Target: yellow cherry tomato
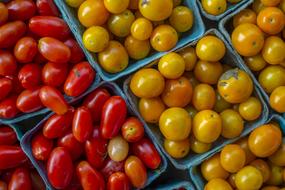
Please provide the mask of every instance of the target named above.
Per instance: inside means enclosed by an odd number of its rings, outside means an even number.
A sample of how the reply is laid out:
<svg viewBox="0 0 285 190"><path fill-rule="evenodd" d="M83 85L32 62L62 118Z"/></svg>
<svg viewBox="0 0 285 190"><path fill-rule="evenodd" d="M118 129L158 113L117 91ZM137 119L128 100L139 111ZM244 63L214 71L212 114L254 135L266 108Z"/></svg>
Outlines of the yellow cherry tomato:
<svg viewBox="0 0 285 190"><path fill-rule="evenodd" d="M233 190L233 189L229 183L223 179L222 179L216 178L218 179L213 179L208 182L205 187L204 190Z"/></svg>
<svg viewBox="0 0 285 190"><path fill-rule="evenodd" d="M227 109L220 113L220 114L222 121L222 133L221 135L225 138L234 138L239 136L242 132L244 128L244 122L240 115L235 111L231 109Z"/></svg>
<svg viewBox="0 0 285 190"><path fill-rule="evenodd" d="M212 144L210 143L203 143L199 141L193 136L191 136L190 139L190 147L192 151L198 154L201 154L206 152L210 150L212 146Z"/></svg>
<svg viewBox="0 0 285 190"><path fill-rule="evenodd" d="M179 53L183 58L185 62L185 69L186 71L190 71L193 70L196 64L197 60L197 56L194 48L192 47L187 47L183 49L184 50L179 51Z"/></svg>
<svg viewBox="0 0 285 190"><path fill-rule="evenodd" d="M172 12L173 6L173 0L139 0L139 9L142 15L146 18L152 21L160 21L164 20L170 16Z"/></svg>
<svg viewBox="0 0 285 190"><path fill-rule="evenodd" d="M128 8L132 10L137 10L138 9L139 1L140 0L130 0Z"/></svg>
<svg viewBox="0 0 285 190"><path fill-rule="evenodd" d="M247 137L243 137L245 138L241 138L238 142L237 140L236 144L240 145L240 146L244 151L246 154L246 164L250 163L251 162L256 159L256 157L250 150L248 144L248 139Z"/></svg>
<svg viewBox="0 0 285 190"><path fill-rule="evenodd" d="M284 48L285 50L285 44L283 40L279 37L273 36L266 38L265 43L262 51L262 55L264 59L264 60L270 64L274 64L273 65L282 63L285 59ZM284 18L285 20L285 17Z"/></svg>
<svg viewBox="0 0 285 190"><path fill-rule="evenodd" d="M104 51L99 52L98 57L99 63L103 68L106 71L110 73L117 73L125 69L128 65L128 60L129 60L127 52L124 47L123 45L116 41L110 41L108 47L103 50Z"/></svg>
<svg viewBox="0 0 285 190"><path fill-rule="evenodd" d="M262 111L262 106L260 100L254 97L250 97L249 99L239 105L238 110L243 119L248 120L246 121L251 121L255 120L261 115Z"/></svg>
<svg viewBox="0 0 285 190"><path fill-rule="evenodd" d="M272 7L276 6L282 1L280 0L261 0L261 2L264 6L268 6L269 8L269 6Z"/></svg>
<svg viewBox="0 0 285 190"><path fill-rule="evenodd" d="M251 77L244 71L237 68L235 69L229 70L223 74L220 78L218 82L218 91L221 96L228 102L233 104L240 103L245 101L249 98L253 91L253 83Z"/></svg>
<svg viewBox="0 0 285 190"><path fill-rule="evenodd" d="M70 6L76 8L80 6L85 0L65 0L66 3Z"/></svg>
<svg viewBox="0 0 285 190"><path fill-rule="evenodd" d="M227 8L227 1L225 0L202 0L202 6L206 13L207 12L208 14L215 15L219 15L225 12Z"/></svg>
<svg viewBox="0 0 285 190"><path fill-rule="evenodd" d="M160 117L159 122L159 126L160 130L166 139L176 141L185 140L189 135L191 131L191 118L185 109L176 107L172 108L170 108L164 111Z"/></svg>
<svg viewBox="0 0 285 190"><path fill-rule="evenodd" d="M125 40L125 42L124 44L129 56L132 58L136 60L139 60L144 58L149 54L151 47L150 49L150 44L148 40L138 40L132 36L128 36Z"/></svg>
<svg viewBox="0 0 285 190"><path fill-rule="evenodd" d="M223 111L232 107L232 105L228 102L224 100L220 94L216 91L216 99L215 103L214 110L215 111L219 113Z"/></svg>
<svg viewBox="0 0 285 190"><path fill-rule="evenodd" d="M269 160L274 164L281 167L285 167L285 143L282 143L282 144L279 148L274 154L269 157Z"/></svg>
<svg viewBox="0 0 285 190"><path fill-rule="evenodd" d="M276 111L280 113L284 113L285 111L285 86L281 86L274 89L274 90L270 96L270 104L271 108L272 108Z"/></svg>
<svg viewBox="0 0 285 190"><path fill-rule="evenodd" d="M267 63L264 59L261 54L258 54L254 56L246 57L244 58L245 62L249 68L253 71L260 71L266 67Z"/></svg>
<svg viewBox="0 0 285 190"><path fill-rule="evenodd" d="M223 72L223 68L221 63L219 62L213 62L201 61L202 60L198 61L195 67L194 72L195 76L200 82L210 84L210 85L217 84L218 81Z"/></svg>
<svg viewBox="0 0 285 190"><path fill-rule="evenodd" d="M178 40L178 35L175 29L169 25L165 25L163 24L164 25L160 25L155 28L150 38L150 41L153 48L157 51L167 51L175 47Z"/></svg>
<svg viewBox="0 0 285 190"><path fill-rule="evenodd" d="M119 14L111 15L108 21L108 29L116 36L120 37L124 37L128 36L130 32L131 26L135 19L135 17L131 11L129 10L125 10L125 11Z"/></svg>
<svg viewBox="0 0 285 190"><path fill-rule="evenodd" d="M199 111L204 110L209 110L213 108L215 104L216 96L215 91L212 86L211 86L207 84L200 84L195 87L193 92L192 103L195 108Z"/></svg>
<svg viewBox="0 0 285 190"><path fill-rule="evenodd" d="M189 152L190 148L190 143L189 139L187 139L179 141L174 141L166 139L164 141L164 147L167 153L172 157L178 159L185 157Z"/></svg>
<svg viewBox="0 0 285 190"><path fill-rule="evenodd" d="M103 51L108 45L109 43L109 35L108 31L104 28L100 26L93 26L89 28L83 33L83 43L86 49L94 53Z"/></svg>
<svg viewBox="0 0 285 190"><path fill-rule="evenodd" d="M174 8L171 15L169 19L170 24L175 28L177 32L185 32L191 29L193 25L194 20L193 16L193 12L188 7L184 6L178 6Z"/></svg>
<svg viewBox="0 0 285 190"><path fill-rule="evenodd" d="M249 164L259 170L262 174L263 178L263 182L266 182L269 178L271 174L271 171L269 166L264 160L260 159L257 159L253 161Z"/></svg>
<svg viewBox="0 0 285 190"><path fill-rule="evenodd" d="M131 33L133 37L139 40L145 40L149 39L152 33L153 29L152 23L148 20L144 18L137 18L132 24L131 29Z"/></svg>
<svg viewBox="0 0 285 190"><path fill-rule="evenodd" d="M239 190L259 190L263 183L263 177L260 171L254 167L252 166L247 166L243 168L236 174L236 178L235 181L236 185Z"/></svg>
<svg viewBox="0 0 285 190"><path fill-rule="evenodd" d="M262 1L259 0L254 0L253 5L252 3L252 8L255 12L257 14L263 9L266 7L260 2Z"/></svg>
<svg viewBox="0 0 285 190"><path fill-rule="evenodd" d="M246 23L249 23L256 24L257 15L256 14L253 10L247 8L243 10L237 14L233 17L233 24L234 28L238 26L239 25Z"/></svg>
<svg viewBox="0 0 285 190"><path fill-rule="evenodd" d="M222 166L220 162L220 155L219 153L204 161L203 162L201 165L201 172L203 177L208 181L209 181L216 178L226 179L229 175L229 174Z"/></svg>
<svg viewBox="0 0 285 190"><path fill-rule="evenodd" d="M283 168L275 165L271 163L270 164L271 174L269 178L266 183L266 184L271 185L279 186L280 185L283 183Z"/></svg>
<svg viewBox="0 0 285 190"><path fill-rule="evenodd" d="M117 14L121 13L127 9L129 5L130 0L104 0L104 4L106 8L110 13Z"/></svg>
<svg viewBox="0 0 285 190"><path fill-rule="evenodd" d="M199 84L200 84L198 80L197 80L192 72L186 72L182 75L185 77L189 80L192 85L193 89L194 88Z"/></svg>
<svg viewBox="0 0 285 190"><path fill-rule="evenodd" d="M199 40L196 46L196 53L198 57L202 60L212 62L217 62L224 57L226 50L225 46L223 41L218 38L214 36L208 35Z"/></svg>
<svg viewBox="0 0 285 190"><path fill-rule="evenodd" d="M132 78L130 84L130 88L133 93L138 97L143 98L153 98L159 96L163 91L165 86L165 82L163 77L156 69L148 68L146 69L142 69L135 73Z"/></svg>
<svg viewBox="0 0 285 190"><path fill-rule="evenodd" d="M139 100L139 111L145 121L151 123L158 123L160 117L166 108L166 107L160 98L143 98Z"/></svg>
<svg viewBox="0 0 285 190"><path fill-rule="evenodd" d="M185 69L185 62L182 56L174 52L172 52L163 56L159 61L158 65L158 69L163 76L168 79L176 79L180 77L184 73Z"/></svg>
<svg viewBox="0 0 285 190"><path fill-rule="evenodd" d="M204 143L211 143L217 140L219 137L221 133L222 129L222 121L220 115L215 112L211 110L205 110L199 112L194 116L193 123L193 133L196 139Z"/></svg>

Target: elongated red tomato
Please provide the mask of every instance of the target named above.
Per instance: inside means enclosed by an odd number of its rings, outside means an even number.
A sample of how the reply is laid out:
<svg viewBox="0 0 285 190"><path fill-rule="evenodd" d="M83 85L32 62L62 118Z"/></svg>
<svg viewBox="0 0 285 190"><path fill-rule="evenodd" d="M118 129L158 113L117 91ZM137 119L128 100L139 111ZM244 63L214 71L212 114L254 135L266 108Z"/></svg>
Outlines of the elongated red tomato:
<svg viewBox="0 0 285 190"><path fill-rule="evenodd" d="M111 160L113 159L107 158L104 163L103 168L102 166L101 172L104 176L107 181L108 179L113 173L120 172L124 172L124 163L125 163L124 161L118 162Z"/></svg>
<svg viewBox="0 0 285 190"><path fill-rule="evenodd" d="M50 139L61 137L67 132L71 129L74 113L74 108L70 108L64 115L59 115L55 114L50 117L45 123L43 127L43 135L48 138L52 138Z"/></svg>
<svg viewBox="0 0 285 190"><path fill-rule="evenodd" d="M139 141L132 144L132 150L134 154L135 155L139 158L140 158L144 165L153 170L158 168L161 162L161 158L158 152L153 144L149 139L145 138L144 138Z"/></svg>
<svg viewBox="0 0 285 190"><path fill-rule="evenodd" d="M15 22L10 22L5 24L0 27L0 48L7 48L11 47L25 34L26 30L26 26L24 22L20 21L13 21Z"/></svg>
<svg viewBox="0 0 285 190"><path fill-rule="evenodd" d="M40 90L39 96L43 105L50 109L54 112L59 115L61 115L65 114L68 110L68 105L62 94L61 95L60 91L53 87L47 86L42 86Z"/></svg>
<svg viewBox="0 0 285 190"><path fill-rule="evenodd" d="M1 145L0 148L0 170L2 170L16 167L22 164L27 161L27 157L19 146L3 145Z"/></svg>
<svg viewBox="0 0 285 190"><path fill-rule="evenodd" d="M113 138L113 137L117 136L126 118L127 113L127 109L125 100L122 97L118 96L112 96L112 97L108 99L105 103L103 107L102 112L100 127L101 133L104 138L109 139Z"/></svg>
<svg viewBox="0 0 285 190"><path fill-rule="evenodd" d="M24 21L31 18L31 17L35 15L36 11L36 4L31 0L13 0L6 5L8 9L9 16L9 20L20 20Z"/></svg>
<svg viewBox="0 0 285 190"><path fill-rule="evenodd" d="M70 35L70 31L68 26L63 19L57 17L51 16L36 16L32 18L31 18L29 22L29 28L32 32L41 37L50 37L55 38L60 40L67 39Z"/></svg>
<svg viewBox="0 0 285 190"><path fill-rule="evenodd" d="M28 63L32 61L36 55L38 51L37 42L31 37L23 37L17 42L14 48L14 54L18 62L23 63Z"/></svg>
<svg viewBox="0 0 285 190"><path fill-rule="evenodd" d="M18 76L14 76L8 75L10 76L6 76L6 78L10 78L8 79L12 80L13 86L12 93L18 94L22 92L24 89L21 84L18 78Z"/></svg>
<svg viewBox="0 0 285 190"><path fill-rule="evenodd" d="M33 190L44 190L46 188L44 183L41 177L40 176L37 171L33 170L30 172L32 182Z"/></svg>
<svg viewBox="0 0 285 190"><path fill-rule="evenodd" d="M63 43L69 47L71 52L71 56L69 62L73 64L80 63L78 62L84 61L82 60L86 57L85 56L82 50L79 45L74 39L70 38Z"/></svg>
<svg viewBox="0 0 285 190"><path fill-rule="evenodd" d="M13 129L7 126L0 126L0 145L12 145L16 143L17 142L17 138L16 134Z"/></svg>
<svg viewBox="0 0 285 190"><path fill-rule="evenodd" d="M65 81L67 77L68 71L68 64L61 64L50 62L49 62L45 64L42 70L42 79L45 84L51 86L56 87L60 87Z"/></svg>
<svg viewBox="0 0 285 190"><path fill-rule="evenodd" d="M36 3L37 9L39 14L45 16L59 16L60 14L58 9L54 3L53 0L37 0Z"/></svg>
<svg viewBox="0 0 285 190"><path fill-rule="evenodd" d="M107 190L119 190L117 189L124 190L130 190L131 188L131 186L128 178L125 173L119 172L115 172L117 173L113 173L109 178L107 184Z"/></svg>
<svg viewBox="0 0 285 190"><path fill-rule="evenodd" d="M17 98L18 97L14 95L12 96L11 96L7 98L0 102L0 118L4 118L7 119L15 117L19 112L19 109L18 111L16 104Z"/></svg>
<svg viewBox="0 0 285 190"><path fill-rule="evenodd" d="M11 92L13 88L12 84L13 86L12 80L8 78L1 78L0 81L0 101L9 95L10 91Z"/></svg>
<svg viewBox="0 0 285 190"><path fill-rule="evenodd" d="M32 89L36 87L38 87L41 82L41 68L39 65L31 63L32 64L25 64L20 70L18 74L18 76L19 80L24 88L28 89Z"/></svg>
<svg viewBox="0 0 285 190"><path fill-rule="evenodd" d="M3 25L8 19L8 10L5 4L4 3L0 3L0 25Z"/></svg>
<svg viewBox="0 0 285 190"><path fill-rule="evenodd" d="M0 75L5 76L10 75L14 75L16 73L17 69L17 65L16 60L13 55L9 52L8 51L4 51L0 50ZM1 45L1 41L0 43Z"/></svg>
<svg viewBox="0 0 285 190"><path fill-rule="evenodd" d="M9 183L8 189L11 190L31 190L32 188L32 183L30 173L27 168L21 167L19 168L18 168L13 172L12 177Z"/></svg>
<svg viewBox="0 0 285 190"><path fill-rule="evenodd" d="M59 63L65 63L69 61L71 54L70 49L62 42L54 38L48 37L44 37L40 39L38 44L39 52L48 60L52 62Z"/></svg>
<svg viewBox="0 0 285 190"><path fill-rule="evenodd" d="M83 104L85 106L91 111L93 120L95 122L99 122L101 118L102 112L103 107L105 103L111 96L109 92L105 89L103 89L99 88L94 91L87 96L84 101Z"/></svg>
<svg viewBox="0 0 285 190"><path fill-rule="evenodd" d="M88 162L84 161L81 161L77 166L76 171L77 169L77 176L79 177L81 185L84 190L105 190L105 184L104 179L101 173L93 168L91 166Z"/></svg>
<svg viewBox="0 0 285 190"><path fill-rule="evenodd" d="M125 172L134 187L138 188L142 188L145 186L147 179L147 174L146 169L142 162L138 157L134 156L129 156L129 157L125 162L125 167L124 165Z"/></svg>
<svg viewBox="0 0 285 190"><path fill-rule="evenodd" d="M51 153L47 163L47 173L49 181L54 188L61 189L66 188L70 183L73 176L73 165L71 157L69 153L65 148L61 147L57 147Z"/></svg>
<svg viewBox="0 0 285 190"><path fill-rule="evenodd" d="M44 161L48 159L53 148L53 141L47 138L41 133L38 133L32 140L31 145L33 156L38 160Z"/></svg>
<svg viewBox="0 0 285 190"><path fill-rule="evenodd" d="M37 88L33 90L25 90L18 96L16 104L18 109L22 112L27 113L33 112L37 110L38 110L43 107L42 103L39 97L40 88Z"/></svg>
<svg viewBox="0 0 285 190"><path fill-rule="evenodd" d="M94 79L96 74L95 72L88 62L83 62L76 64L71 70L65 82L64 87L64 93L70 96L77 96L81 94L90 86Z"/></svg>
<svg viewBox="0 0 285 190"><path fill-rule="evenodd" d="M72 131L75 138L80 142L84 142L90 138L92 134L93 128L93 124L92 117L90 112L87 107L82 106L82 107L77 108L75 112L72 124Z"/></svg>

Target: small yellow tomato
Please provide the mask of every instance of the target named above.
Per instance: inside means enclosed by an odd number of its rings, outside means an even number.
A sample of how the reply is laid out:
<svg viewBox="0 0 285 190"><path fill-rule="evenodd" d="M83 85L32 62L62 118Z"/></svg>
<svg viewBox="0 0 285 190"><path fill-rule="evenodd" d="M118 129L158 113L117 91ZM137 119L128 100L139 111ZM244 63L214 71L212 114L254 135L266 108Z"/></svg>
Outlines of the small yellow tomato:
<svg viewBox="0 0 285 190"><path fill-rule="evenodd" d="M239 105L238 110L243 119L248 120L246 121L251 121L255 120L261 115L262 111L262 105L260 101L260 100L255 97L250 97L249 99Z"/></svg>
<svg viewBox="0 0 285 190"><path fill-rule="evenodd" d="M258 54L254 56L246 57L244 58L245 62L249 68L253 71L260 71L266 67L267 63L264 59L261 54Z"/></svg>
<svg viewBox="0 0 285 190"><path fill-rule="evenodd" d="M273 36L266 38L262 52L262 57L263 55L264 60L270 64L274 64L273 65L282 63L285 59L285 52L284 54L285 45L284 41L279 37ZM284 18L285 20L285 17Z"/></svg>
<svg viewBox="0 0 285 190"><path fill-rule="evenodd" d="M280 185L283 183L283 168L279 166L273 165L275 164L270 163L271 174L269 178L266 183L266 184L271 185L279 186Z"/></svg>
<svg viewBox="0 0 285 190"><path fill-rule="evenodd" d="M253 10L247 8L243 10L237 14L233 17L233 24L234 28L238 26L239 25L246 23L249 23L256 24L257 15L256 14Z"/></svg>
<svg viewBox="0 0 285 190"><path fill-rule="evenodd" d="M93 26L89 28L83 33L83 43L86 49L90 51L95 53L103 51L108 45L109 43L109 35L108 31L104 28L100 26Z"/></svg>
<svg viewBox="0 0 285 190"><path fill-rule="evenodd" d="M130 32L131 26L135 19L135 17L131 11L129 10L125 10L125 11L119 14L111 15L108 21L108 29L116 36L120 37L124 37L128 36Z"/></svg>
<svg viewBox="0 0 285 190"><path fill-rule="evenodd" d="M244 128L244 122L240 115L235 111L231 109L227 109L220 113L220 114L222 121L222 133L221 135L225 138L231 139L232 138L238 137L242 132Z"/></svg>
<svg viewBox="0 0 285 190"><path fill-rule="evenodd" d="M160 72L165 78L170 79L176 79L180 77L184 73L185 69L185 62L182 56L174 52L172 52L165 55L160 59L158 64L158 68Z"/></svg>
<svg viewBox="0 0 285 190"><path fill-rule="evenodd" d="M80 6L85 0L65 0L66 3L70 6L76 8Z"/></svg>
<svg viewBox="0 0 285 190"><path fill-rule="evenodd" d="M223 72L223 68L221 63L219 62L215 62L201 61L202 60L198 61L194 69L194 72L195 76L200 82L210 84L210 85L217 84L218 81Z"/></svg>
<svg viewBox="0 0 285 190"><path fill-rule="evenodd" d="M205 187L204 190L233 190L233 189L229 183L223 179L215 178L217 179L213 179L208 182Z"/></svg>
<svg viewBox="0 0 285 190"><path fill-rule="evenodd" d="M227 8L227 1L225 0L202 0L202 6L206 13L207 12L208 14L215 15L219 15L225 12Z"/></svg>
<svg viewBox="0 0 285 190"><path fill-rule="evenodd" d="M152 23L148 20L144 18L137 18L132 24L131 29L131 33L133 37L139 40L145 40L149 39L152 33L153 29Z"/></svg>
<svg viewBox="0 0 285 190"><path fill-rule="evenodd" d="M196 64L197 60L197 56L194 48L189 46L189 47L184 48L183 50L179 51L179 53L183 58L185 62L185 69L186 71L190 71L193 70Z"/></svg>
<svg viewBox="0 0 285 190"><path fill-rule="evenodd" d="M209 110L213 108L215 104L216 96L215 91L212 86L211 86L207 84L198 84L194 89L192 99L192 103L195 108L199 111L204 110Z"/></svg>
<svg viewBox="0 0 285 190"><path fill-rule="evenodd" d="M237 140L236 144L240 145L241 148L245 151L246 155L246 164L248 164L254 160L256 159L256 157L250 150L248 144L248 139L247 137L243 137L245 138L241 138L238 142Z"/></svg>
<svg viewBox="0 0 285 190"><path fill-rule="evenodd" d="M151 47L150 49L150 44L148 40L138 40L132 36L128 36L125 40L125 42L124 44L129 56L130 57L136 60L139 60L144 58L149 54Z"/></svg>
<svg viewBox="0 0 285 190"><path fill-rule="evenodd" d="M282 0L261 0L261 2L264 6L273 7L278 5L281 1Z"/></svg>
<svg viewBox="0 0 285 190"><path fill-rule="evenodd" d="M185 32L191 29L193 25L194 20L193 16L193 12L188 7L184 6L178 6L174 8L171 15L169 19L170 24L175 28L177 32Z"/></svg>
<svg viewBox="0 0 285 190"><path fill-rule="evenodd" d="M166 108L166 107L162 101L159 97L155 98L141 98L139 101L139 111L145 121L151 123L158 123L160 117Z"/></svg>
<svg viewBox="0 0 285 190"><path fill-rule="evenodd" d="M253 166L261 172L263 177L263 182L266 182L269 178L271 174L271 171L269 166L264 160L260 159L257 159L253 161L249 164L252 166Z"/></svg>
<svg viewBox="0 0 285 190"><path fill-rule="evenodd" d="M271 108L272 108L276 111L280 113L284 113L285 111L285 86L282 86L278 87L271 93L270 98L270 104Z"/></svg>
<svg viewBox="0 0 285 190"><path fill-rule="evenodd" d="M142 15L146 18L152 21L160 21L164 20L170 16L172 12L173 6L173 0L139 0L139 9Z"/></svg>
<svg viewBox="0 0 285 190"><path fill-rule="evenodd" d="M190 147L190 143L189 139L187 139L179 141L174 141L166 139L164 141L164 147L167 153L172 157L178 159L183 158L189 153Z"/></svg>
<svg viewBox="0 0 285 190"><path fill-rule="evenodd" d="M263 177L260 171L254 167L252 166L246 166L237 173L236 176L235 182L238 189L241 190L259 190L263 183Z"/></svg>
<svg viewBox="0 0 285 190"><path fill-rule="evenodd" d="M228 102L224 100L220 94L216 91L216 100L214 108L214 112L215 111L219 113L223 111L232 107L232 105Z"/></svg>
<svg viewBox="0 0 285 190"><path fill-rule="evenodd" d="M104 4L106 8L110 13L117 14L121 13L127 9L129 5L130 0L104 0Z"/></svg>
<svg viewBox="0 0 285 190"><path fill-rule="evenodd" d="M191 136L190 139L190 147L192 151L198 154L201 154L206 152L210 150L212 145L211 143L203 143L199 141L193 136Z"/></svg>

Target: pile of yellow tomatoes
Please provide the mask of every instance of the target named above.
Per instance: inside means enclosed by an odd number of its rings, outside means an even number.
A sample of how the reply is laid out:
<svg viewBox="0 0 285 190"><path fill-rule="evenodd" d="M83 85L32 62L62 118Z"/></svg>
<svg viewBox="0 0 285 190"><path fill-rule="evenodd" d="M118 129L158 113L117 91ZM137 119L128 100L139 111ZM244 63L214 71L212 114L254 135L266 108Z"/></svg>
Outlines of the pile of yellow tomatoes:
<svg viewBox="0 0 285 190"><path fill-rule="evenodd" d="M242 1L243 0L201 0L201 3L203 8L205 12L211 15L216 15L214 16L220 15L226 11L228 7L228 4L236 4Z"/></svg>

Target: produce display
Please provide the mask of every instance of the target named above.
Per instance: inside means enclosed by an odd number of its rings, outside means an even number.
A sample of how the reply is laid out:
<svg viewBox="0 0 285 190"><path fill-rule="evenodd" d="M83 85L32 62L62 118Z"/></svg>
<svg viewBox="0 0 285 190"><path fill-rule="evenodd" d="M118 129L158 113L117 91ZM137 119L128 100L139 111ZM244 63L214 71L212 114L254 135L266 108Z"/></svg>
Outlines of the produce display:
<svg viewBox="0 0 285 190"><path fill-rule="evenodd" d="M202 2L201 3L203 10L208 14L216 16L225 13L228 7L229 6L234 5L242 1L243 0L198 0Z"/></svg>

